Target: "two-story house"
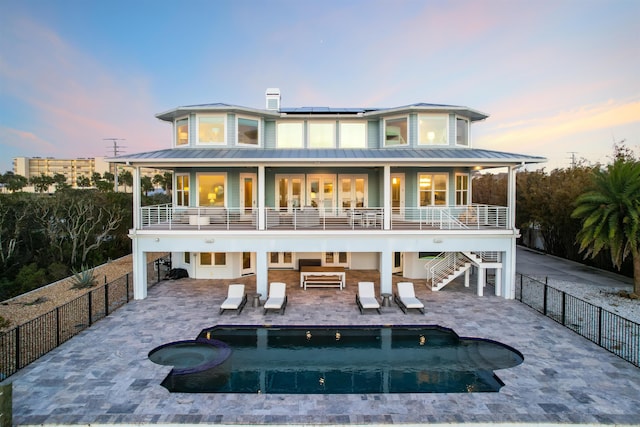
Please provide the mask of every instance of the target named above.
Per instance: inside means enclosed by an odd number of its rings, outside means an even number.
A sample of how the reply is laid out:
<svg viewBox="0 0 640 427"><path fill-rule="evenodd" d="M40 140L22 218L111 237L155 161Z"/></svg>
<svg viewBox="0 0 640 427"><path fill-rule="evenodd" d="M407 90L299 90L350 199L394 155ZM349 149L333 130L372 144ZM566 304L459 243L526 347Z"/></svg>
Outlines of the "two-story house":
<svg viewBox="0 0 640 427"><path fill-rule="evenodd" d="M437 291L453 277L477 268L478 292L481 296L486 269L495 273L495 293L506 298L514 298L515 244L518 232L515 226L515 171L524 164L545 162L545 158L473 148L471 125L489 116L468 107L420 103L392 108L281 107L280 89L267 89L265 109L217 103L179 107L159 114L155 117L172 125L173 139L170 149L114 157L109 161L128 165L134 168L134 226L130 233L133 245L135 299L146 298L146 252L172 252L173 267L185 268L192 278L236 278L255 273L257 292L267 296L269 268L297 269L300 260L314 260L324 266L337 266L349 269L378 270L380 277L377 293L392 293L392 274L399 273L408 278L425 280L430 288ZM474 205L471 195L472 177L479 170L502 167L508 171L508 206ZM171 204L158 206L141 206L139 184L140 168L172 169L174 178Z"/></svg>

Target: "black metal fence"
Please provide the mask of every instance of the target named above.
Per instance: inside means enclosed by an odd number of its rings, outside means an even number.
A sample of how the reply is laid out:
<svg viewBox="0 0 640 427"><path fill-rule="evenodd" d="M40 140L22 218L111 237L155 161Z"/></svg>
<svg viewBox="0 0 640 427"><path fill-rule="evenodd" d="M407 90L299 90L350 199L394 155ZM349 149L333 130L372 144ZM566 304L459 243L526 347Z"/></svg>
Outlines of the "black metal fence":
<svg viewBox="0 0 640 427"><path fill-rule="evenodd" d="M516 299L579 334L636 366L640 366L640 324L623 317L552 287L545 283L533 278L518 273L516 277L520 283L516 288Z"/></svg>
<svg viewBox="0 0 640 427"><path fill-rule="evenodd" d="M133 297L133 288L130 273L97 287L73 300L39 317L0 334L0 381L8 377L66 341L130 301ZM155 284L161 281L170 265L169 257L162 257L147 264L147 280L149 284Z"/></svg>

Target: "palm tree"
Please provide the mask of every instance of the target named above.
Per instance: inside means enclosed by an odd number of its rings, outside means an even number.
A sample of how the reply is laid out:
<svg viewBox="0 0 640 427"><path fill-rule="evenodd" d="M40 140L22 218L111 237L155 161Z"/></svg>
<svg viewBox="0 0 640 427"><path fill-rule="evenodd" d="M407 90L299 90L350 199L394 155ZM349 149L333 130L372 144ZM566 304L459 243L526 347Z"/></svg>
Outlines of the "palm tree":
<svg viewBox="0 0 640 427"><path fill-rule="evenodd" d="M580 245L580 252L585 252L585 257L594 257L603 249L609 249L613 264L619 269L626 258L631 255L633 263L634 281L634 293L636 297L640 297L640 161L626 159L617 159L605 169L594 171L593 188L577 198L572 217L582 219L582 227L577 236L577 241Z"/></svg>

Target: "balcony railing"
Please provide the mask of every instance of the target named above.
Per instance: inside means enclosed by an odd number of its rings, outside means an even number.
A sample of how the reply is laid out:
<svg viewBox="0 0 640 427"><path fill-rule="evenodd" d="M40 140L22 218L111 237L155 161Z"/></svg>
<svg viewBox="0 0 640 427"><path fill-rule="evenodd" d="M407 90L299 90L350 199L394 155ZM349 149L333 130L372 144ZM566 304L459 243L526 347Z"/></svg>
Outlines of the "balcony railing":
<svg viewBox="0 0 640 427"><path fill-rule="evenodd" d="M470 205L468 206L444 206L409 208L391 208L389 223L385 226L385 212L383 208L376 207L362 208L322 208L308 207L290 210L278 210L274 208L264 208L264 230L356 230L360 231L389 230L456 230L507 229L508 207L482 205ZM259 230L258 221L258 209L203 207L184 207L165 204L152 206L142 207L140 211L141 229L174 230Z"/></svg>

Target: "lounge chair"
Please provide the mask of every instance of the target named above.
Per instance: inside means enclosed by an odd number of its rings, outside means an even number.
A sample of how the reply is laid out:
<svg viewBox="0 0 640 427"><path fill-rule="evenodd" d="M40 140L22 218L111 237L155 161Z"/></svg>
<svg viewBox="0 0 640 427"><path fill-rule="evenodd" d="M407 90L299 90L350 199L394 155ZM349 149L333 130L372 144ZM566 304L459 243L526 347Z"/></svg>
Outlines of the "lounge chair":
<svg viewBox="0 0 640 427"><path fill-rule="evenodd" d="M419 300L415 297L414 284L411 282L398 282L397 285L398 294L394 294L394 300L406 315L408 309L416 309L424 315L424 304Z"/></svg>
<svg viewBox="0 0 640 427"><path fill-rule="evenodd" d="M375 309L380 315L380 305L378 301L375 296L374 283L372 282L358 282L358 292L356 295L356 302L362 315L365 309Z"/></svg>
<svg viewBox="0 0 640 427"><path fill-rule="evenodd" d="M245 284L231 284L228 288L228 293L227 297L220 307L220 315L226 310L236 310L239 315L247 302L247 296L245 292Z"/></svg>
<svg viewBox="0 0 640 427"><path fill-rule="evenodd" d="M268 310L280 310L280 314L283 315L287 304L286 288L286 284L282 282L272 282L270 285L269 295L264 305L264 314L266 314Z"/></svg>

